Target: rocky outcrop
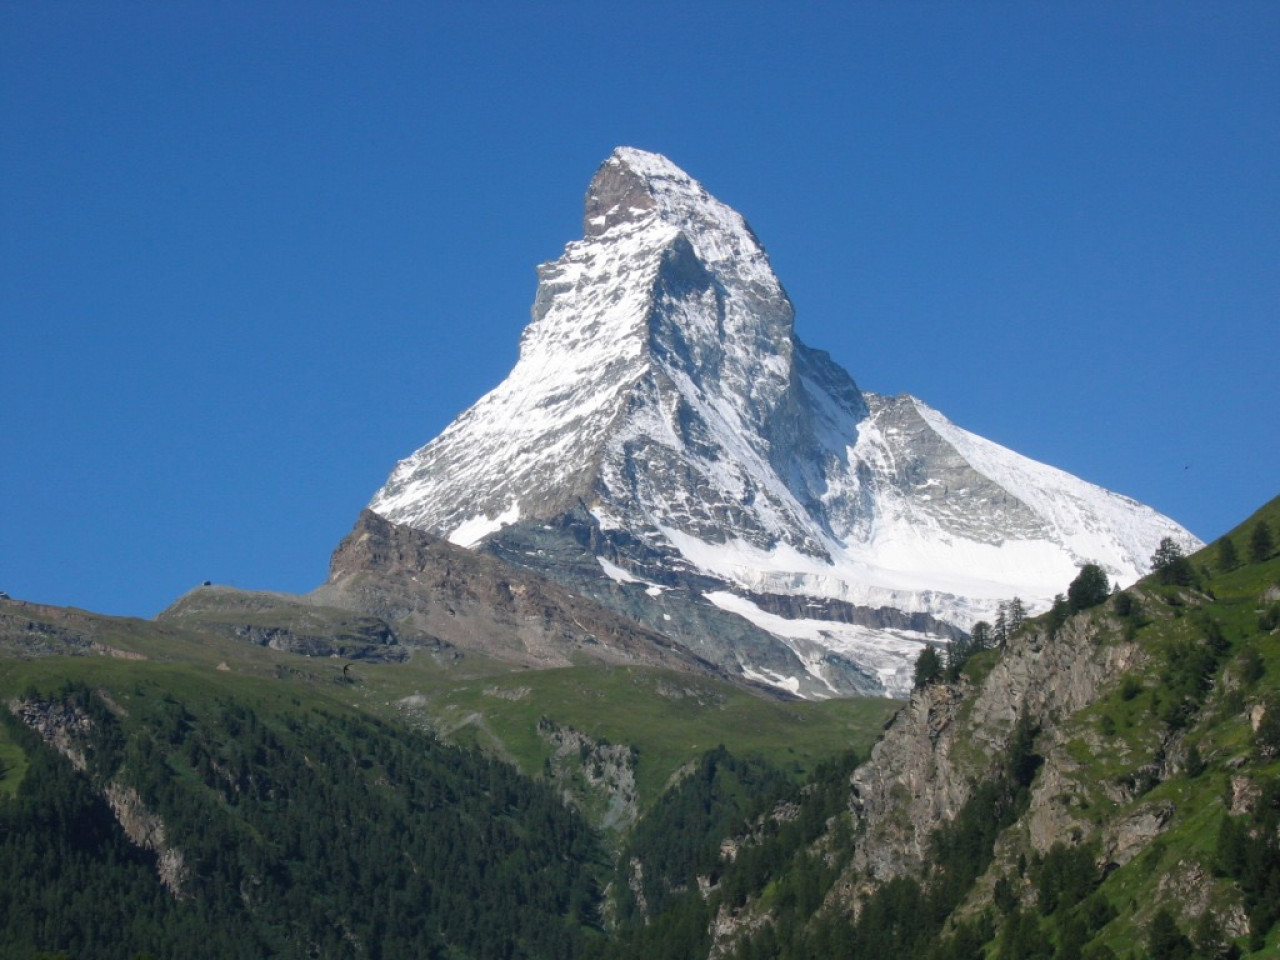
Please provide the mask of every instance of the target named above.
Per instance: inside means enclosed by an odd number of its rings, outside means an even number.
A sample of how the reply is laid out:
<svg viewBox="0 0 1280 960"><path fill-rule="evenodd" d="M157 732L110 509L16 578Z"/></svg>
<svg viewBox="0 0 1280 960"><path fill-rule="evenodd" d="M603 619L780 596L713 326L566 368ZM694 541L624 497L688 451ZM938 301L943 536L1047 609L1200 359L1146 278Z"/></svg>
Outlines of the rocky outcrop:
<svg viewBox="0 0 1280 960"><path fill-rule="evenodd" d="M182 852L167 841L165 824L161 817L149 809L135 789L115 780L98 785L99 791L129 840L156 857L156 871L161 883L175 898L182 895L182 887L187 871ZM9 711L39 735L44 742L69 760L75 769L88 775L96 783L99 779L90 768L87 740L93 728L93 721L87 712L76 705L51 699L11 700Z"/></svg>
<svg viewBox="0 0 1280 960"><path fill-rule="evenodd" d="M43 741L69 760L75 769L82 772L88 770L84 745L85 737L93 726L88 714L77 706L55 700L37 699L15 700L9 702L10 712L38 734Z"/></svg>
<svg viewBox="0 0 1280 960"><path fill-rule="evenodd" d="M553 781L561 785L567 802L577 806L594 806L602 808L593 820L606 830L621 834L634 825L639 815L638 796L635 779L636 752L632 747L598 740L570 727L560 726L543 717L537 725L538 732L554 749L547 771ZM637 860L636 869L641 869Z"/></svg>
<svg viewBox="0 0 1280 960"><path fill-rule="evenodd" d="M1159 803L1145 806L1113 824L1107 831L1102 850L1103 863L1110 867L1119 867L1129 862L1166 829L1175 812L1173 805L1166 803Z"/></svg>
<svg viewBox="0 0 1280 960"><path fill-rule="evenodd" d="M1078 791L1077 764L1066 750L1061 722L1096 700L1144 657L1139 646L1119 639L1120 629L1100 611L1071 619L1053 634L1040 622L1015 635L991 671L976 683L965 680L953 685L931 685L916 691L852 779L852 806L865 832L856 849L852 868L862 886L906 873L919 873L925 865L927 839L937 827L955 817L978 783L996 775L1004 762L1016 723L1023 719L1038 732L1035 751L1044 758L1022 826L1032 849L1043 852L1082 825L1071 799ZM1114 852L1126 856L1155 835L1143 819L1113 839Z"/></svg>
<svg viewBox="0 0 1280 960"><path fill-rule="evenodd" d="M156 855L156 870L162 885L175 897L180 897L187 870L182 852L167 843L165 822L147 807L135 789L113 782L106 785L103 795L124 832L135 845Z"/></svg>
<svg viewBox="0 0 1280 960"><path fill-rule="evenodd" d="M387 521L367 509L333 554L328 581L309 596L312 602L370 615L384 620L403 643L485 655L506 663L526 667L557 667L582 662L650 665L717 675L723 672L677 646L668 639L530 572L513 567L495 556L469 551L425 532Z"/></svg>

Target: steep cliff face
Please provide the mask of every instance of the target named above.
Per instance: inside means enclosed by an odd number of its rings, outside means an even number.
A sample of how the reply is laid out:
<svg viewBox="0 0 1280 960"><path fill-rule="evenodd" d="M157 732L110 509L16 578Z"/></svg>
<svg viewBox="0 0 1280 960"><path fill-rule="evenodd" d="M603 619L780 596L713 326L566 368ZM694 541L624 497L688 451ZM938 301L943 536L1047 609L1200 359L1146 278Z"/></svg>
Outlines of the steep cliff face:
<svg viewBox="0 0 1280 960"><path fill-rule="evenodd" d="M585 662L652 665L712 674L719 672L710 664L671 644L667 638L533 573L510 566L493 556L472 552L409 526L391 523L370 511L363 512L351 534L334 550L329 579L307 598L317 605L362 613L385 622L402 643L450 656L453 651L480 654L524 667L553 667Z"/></svg>
<svg viewBox="0 0 1280 960"><path fill-rule="evenodd" d="M843 850L843 870L826 898L827 914L846 918L886 909L885 891L912 882L937 914L949 918L935 936L1000 943L1001 956L1095 941L1101 957L1148 949L1158 935L1194 941L1198 956L1224 957L1245 947L1269 956L1280 914L1265 887L1280 875L1280 701L1275 643L1280 608L1268 601L1280 571L1274 559L1257 560L1252 567L1214 560L1207 550L1180 572L1152 579L1074 615L1031 620L1000 649L976 654L956 681L919 687L848 782L854 840Z"/></svg>
<svg viewBox="0 0 1280 960"><path fill-rule="evenodd" d="M972 795L977 784L997 776L1008 755L1016 726L1021 721L1037 733L1035 749L1045 760L1034 784L1026 821L1034 849L1042 853L1077 825L1062 797L1072 795L1080 767L1063 749L1068 737L1064 723L1115 687L1145 656L1138 644L1120 639L1121 625L1101 611L1072 619L1054 632L1041 622L1015 635L985 677L927 686L916 692L852 779L852 804L866 831L855 852L852 868L862 885L878 883L906 872L919 872L927 864L929 835L940 825L952 820Z"/></svg>

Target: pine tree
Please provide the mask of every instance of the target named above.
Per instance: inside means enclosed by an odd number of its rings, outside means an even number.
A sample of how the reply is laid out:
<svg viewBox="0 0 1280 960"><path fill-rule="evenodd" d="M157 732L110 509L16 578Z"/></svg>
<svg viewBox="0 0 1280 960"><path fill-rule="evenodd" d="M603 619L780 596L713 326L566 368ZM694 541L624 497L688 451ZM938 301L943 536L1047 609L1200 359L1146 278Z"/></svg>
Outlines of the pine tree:
<svg viewBox="0 0 1280 960"><path fill-rule="evenodd" d="M1150 562L1161 584L1189 586L1194 582L1194 569L1177 542L1170 537L1165 537L1160 542Z"/></svg>
<svg viewBox="0 0 1280 960"><path fill-rule="evenodd" d="M1180 931L1174 918L1166 907L1161 907L1154 916L1148 934L1148 956L1153 960L1192 960L1193 950L1190 940Z"/></svg>
<svg viewBox="0 0 1280 960"><path fill-rule="evenodd" d="M1059 593L1055 595L1050 611L1049 624L1051 633L1055 633L1067 620L1071 612L1071 608L1067 598L1064 594Z"/></svg>
<svg viewBox="0 0 1280 960"><path fill-rule="evenodd" d="M947 642L944 677L947 683L952 683L959 679L961 670L971 651L969 638L961 638Z"/></svg>
<svg viewBox="0 0 1280 960"><path fill-rule="evenodd" d="M985 621L978 621L972 628L970 637L972 650L976 652L988 649L993 645L992 625Z"/></svg>
<svg viewBox="0 0 1280 960"><path fill-rule="evenodd" d="M1110 596L1110 585L1106 574L1099 565L1092 563L1084 565L1075 579L1068 587L1068 602L1072 612L1078 612L1103 603Z"/></svg>
<svg viewBox="0 0 1280 960"><path fill-rule="evenodd" d="M926 645L916 661L913 680L913 688L919 689L940 679L943 672L942 661L933 645Z"/></svg>
<svg viewBox="0 0 1280 960"><path fill-rule="evenodd" d="M1017 632L1023 625L1026 619L1027 613L1024 602L1019 597L1015 596L1008 602L1008 633L1011 635Z"/></svg>
<svg viewBox="0 0 1280 960"><path fill-rule="evenodd" d="M1264 520L1260 520L1255 526L1250 538L1250 560L1254 563L1260 563L1269 559L1274 550L1274 543L1269 524Z"/></svg>
<svg viewBox="0 0 1280 960"><path fill-rule="evenodd" d="M1238 552L1233 541L1230 537L1223 537L1218 543L1218 564L1221 571L1228 572L1235 569L1239 564Z"/></svg>
<svg viewBox="0 0 1280 960"><path fill-rule="evenodd" d="M995 622L992 631L992 635L998 646L1002 647L1006 644L1010 634L1008 622L1008 608L1006 603L1002 602L998 606Z"/></svg>

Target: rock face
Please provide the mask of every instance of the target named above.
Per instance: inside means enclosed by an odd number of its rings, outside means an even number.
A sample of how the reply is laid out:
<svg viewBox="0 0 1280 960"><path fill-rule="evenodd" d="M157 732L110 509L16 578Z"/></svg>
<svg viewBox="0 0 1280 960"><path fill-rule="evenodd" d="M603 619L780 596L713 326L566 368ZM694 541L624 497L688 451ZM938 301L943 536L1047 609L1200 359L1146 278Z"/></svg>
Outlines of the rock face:
<svg viewBox="0 0 1280 960"><path fill-rule="evenodd" d="M565 666L581 662L652 665L719 675L718 669L670 643L666 638L568 591L545 578L511 567L494 557L472 552L413 528L392 523L366 510L333 555L328 581L306 598L317 605L362 613L386 623L400 644L450 657L450 651L466 651L527 668Z"/></svg>
<svg viewBox="0 0 1280 960"><path fill-rule="evenodd" d="M694 605L714 604L750 626L755 643L716 652L718 663L808 697L876 690L905 693L920 645L992 615L998 603L1018 595L1034 613L1064 588L1083 562L1097 562L1119 583L1137 579L1162 536L1196 546L1195 537L1155 511L967 433L914 397L865 394L827 354L805 346L794 335L792 306L747 222L663 156L621 147L601 165L586 194L583 240L569 244L560 260L541 266L531 322L521 337L519 361L506 380L395 469L370 506L382 516L471 547L479 544L510 558L513 543L540 539L547 554L576 548L599 560L595 571L579 563L570 573L526 550L522 561L582 592L587 580L643 583L644 590L683 587ZM747 593L828 600L928 617L912 628L833 625L820 617L779 619L746 598ZM660 631L665 610L634 615Z"/></svg>
<svg viewBox="0 0 1280 960"><path fill-rule="evenodd" d="M1144 656L1133 642L1100 642L1100 627L1094 619L1076 617L1052 636L1039 624L1016 635L992 670L979 684L930 685L915 693L852 779L852 806L867 828L852 862L863 882L879 882L906 872L918 873L924 865L930 832L955 816L978 784L994 776L1005 760L1016 724L1022 720L1039 733L1035 750L1044 757L1024 823L1031 847L1042 854L1056 841L1069 836L1076 823L1071 807L1062 800L1087 793L1075 778L1077 765L1063 748L1065 737L1060 721L1096 701ZM1159 832L1146 829L1161 818L1144 810L1132 830L1112 846L1139 849Z"/></svg>
<svg viewBox="0 0 1280 960"><path fill-rule="evenodd" d="M584 795L596 801L602 809L596 819L604 830L620 834L632 827L639 817L638 795L635 780L636 751L628 746L602 742L570 727L559 726L544 717L537 723L538 734L554 748L547 772L551 780L561 786L566 804L581 806Z"/></svg>
<svg viewBox="0 0 1280 960"><path fill-rule="evenodd" d="M182 886L188 874L183 853L168 842L165 824L161 817L149 810L136 789L113 782L105 786L104 797L125 833L135 845L156 855L156 870L161 883L174 898L182 896Z"/></svg>

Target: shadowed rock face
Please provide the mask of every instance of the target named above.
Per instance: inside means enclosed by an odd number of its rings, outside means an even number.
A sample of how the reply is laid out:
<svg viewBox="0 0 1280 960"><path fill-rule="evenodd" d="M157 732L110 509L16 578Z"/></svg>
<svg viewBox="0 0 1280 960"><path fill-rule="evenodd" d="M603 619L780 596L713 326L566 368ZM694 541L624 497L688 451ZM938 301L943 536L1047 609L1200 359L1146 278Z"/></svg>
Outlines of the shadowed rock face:
<svg viewBox="0 0 1280 960"><path fill-rule="evenodd" d="M584 203L583 231L585 237L596 237L624 222L634 220L655 207L655 201L646 180L629 165L605 163L599 170L589 186Z"/></svg>

